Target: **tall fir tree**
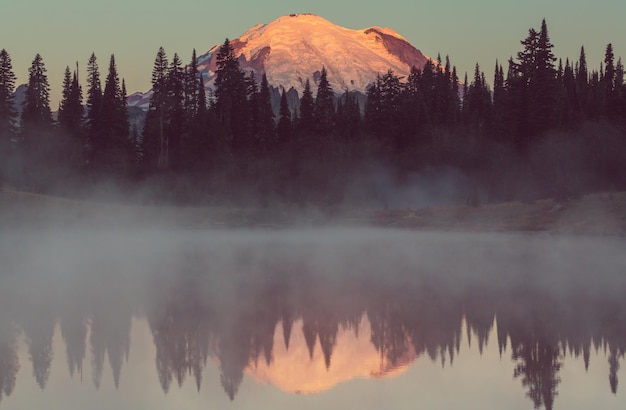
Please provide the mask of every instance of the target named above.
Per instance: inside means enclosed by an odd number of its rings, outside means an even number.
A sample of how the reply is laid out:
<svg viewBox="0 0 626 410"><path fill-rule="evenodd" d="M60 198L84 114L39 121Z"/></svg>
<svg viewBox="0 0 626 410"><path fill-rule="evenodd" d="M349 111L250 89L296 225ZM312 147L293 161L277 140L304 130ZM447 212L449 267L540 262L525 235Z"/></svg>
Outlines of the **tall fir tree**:
<svg viewBox="0 0 626 410"><path fill-rule="evenodd" d="M248 103L249 120L250 128L250 133L253 139L252 143L255 153L262 147L261 138L259 134L259 119L260 115L259 98L259 88L254 71L250 71L246 77L245 75L246 89L246 96Z"/></svg>
<svg viewBox="0 0 626 410"><path fill-rule="evenodd" d="M4 48L0 52L0 149L7 147L10 139L14 137L17 131L17 112L15 108L15 104L14 93L16 77L13 71L11 58L8 52Z"/></svg>
<svg viewBox="0 0 626 410"><path fill-rule="evenodd" d="M535 68L530 78L529 89L531 102L530 116L531 114L530 123L532 132L537 133L545 132L555 125L555 110L557 99L557 95L556 70L554 64L556 60L552 50L554 46L550 41L548 33L546 21L542 20L541 28L538 34L534 60Z"/></svg>
<svg viewBox="0 0 626 410"><path fill-rule="evenodd" d="M305 82L303 93L302 97L300 101L299 109L298 128L300 133L309 133L314 130L315 126L314 112L315 102L311 88L309 79L307 78Z"/></svg>
<svg viewBox="0 0 626 410"><path fill-rule="evenodd" d="M218 51L216 57L215 98L215 109L227 135L231 142L232 149L244 168L247 161L246 156L251 152L252 144L250 133L249 106L247 98L245 77L240 68L239 61L230 42L227 38Z"/></svg>
<svg viewBox="0 0 626 410"><path fill-rule="evenodd" d="M491 93L478 64L475 65L474 78L468 89L467 102L467 108L466 112L469 122L469 126L475 129L480 134L484 135L485 128L491 119L492 108Z"/></svg>
<svg viewBox="0 0 626 410"><path fill-rule="evenodd" d="M82 91L78 79L77 72L71 73L69 67L66 67L63 83L62 94L62 98L59 105L58 115L57 120L62 130L74 137L78 137L82 133L83 118Z"/></svg>
<svg viewBox="0 0 626 410"><path fill-rule="evenodd" d="M114 55L111 55L108 72L102 97L98 125L95 132L92 147L93 151L92 160L92 168L99 177L121 178L129 175L133 163L134 151L129 135L129 126L128 115L123 87L120 81Z"/></svg>
<svg viewBox="0 0 626 410"><path fill-rule="evenodd" d="M586 117L588 113L589 93L589 75L584 46L581 46L580 54L575 71L576 83L576 91L578 102L577 110L581 115L582 117Z"/></svg>
<svg viewBox="0 0 626 410"><path fill-rule="evenodd" d="M78 79L77 71L71 73L69 67L66 67L63 84L62 94L62 98L60 102L57 119L61 132L66 138L67 142L66 146L69 164L70 168L76 171L84 164L84 157L86 146L84 138L84 131L83 124L84 112L82 104L82 91Z"/></svg>
<svg viewBox="0 0 626 410"><path fill-rule="evenodd" d="M181 136L184 128L185 116L184 106L185 102L184 89L184 73L179 56L175 53L168 69L166 85L167 89L166 127L166 138L168 145L165 156L161 159L162 167L168 169L174 169L178 167L181 147Z"/></svg>
<svg viewBox="0 0 626 410"><path fill-rule="evenodd" d="M281 95L279 117L276 131L277 133L277 141L280 146L284 145L290 142L292 138L292 116L289 107L285 90L283 88Z"/></svg>
<svg viewBox="0 0 626 410"><path fill-rule="evenodd" d="M500 141L504 140L507 129L504 116L506 94L504 73L502 65L496 60L494 71L494 85L492 101L493 111L493 127L492 131L495 139Z"/></svg>
<svg viewBox="0 0 626 410"><path fill-rule="evenodd" d="M618 111L618 100L617 96L618 90L615 84L616 69L615 68L613 48L611 42L606 46L604 62L605 65L603 83L603 99L604 113L610 117L615 117Z"/></svg>
<svg viewBox="0 0 626 410"><path fill-rule="evenodd" d="M322 67L315 100L314 111L314 117L317 131L325 137L329 137L332 133L334 126L335 107L334 104L334 94L327 77L327 71L325 67Z"/></svg>
<svg viewBox="0 0 626 410"><path fill-rule="evenodd" d="M202 87L202 91L198 85L198 81L200 74L198 70L198 63L195 49L193 49L191 60L189 64L185 67L184 74L184 87L185 103L184 107L186 115L188 121L192 121L195 116L198 115L200 108L200 91L204 92L204 87Z"/></svg>
<svg viewBox="0 0 626 410"><path fill-rule="evenodd" d="M46 69L40 54L37 54L34 59L29 70L29 79L22 113L21 124L22 135L28 138L33 137L35 133L50 131L53 121L50 106L50 87L46 73Z"/></svg>
<svg viewBox="0 0 626 410"><path fill-rule="evenodd" d="M258 99L258 123L257 127L259 136L263 144L270 147L275 143L275 128L276 128L274 119L275 117L272 107L269 85L266 74L263 73L259 90Z"/></svg>
<svg viewBox="0 0 626 410"><path fill-rule="evenodd" d="M143 164L142 169L144 174L149 173L156 169L163 168L163 159L166 155L167 145L165 130L166 120L167 88L167 75L169 63L164 49L161 46L157 52L153 66L152 75L152 94L142 133L143 153Z"/></svg>
<svg viewBox="0 0 626 410"><path fill-rule="evenodd" d="M95 54L92 52L87 63L87 126L89 129L89 139L91 140L98 126L98 121L100 117L100 109L102 101L102 85L100 81L100 70L98 66L98 60Z"/></svg>
<svg viewBox="0 0 626 410"><path fill-rule="evenodd" d="M59 140L53 131L54 129L49 100L50 96L50 89L45 67L41 56L37 53L29 70L29 79L22 111L20 129L20 144L25 165L25 182L32 189L48 189L54 177L58 158Z"/></svg>

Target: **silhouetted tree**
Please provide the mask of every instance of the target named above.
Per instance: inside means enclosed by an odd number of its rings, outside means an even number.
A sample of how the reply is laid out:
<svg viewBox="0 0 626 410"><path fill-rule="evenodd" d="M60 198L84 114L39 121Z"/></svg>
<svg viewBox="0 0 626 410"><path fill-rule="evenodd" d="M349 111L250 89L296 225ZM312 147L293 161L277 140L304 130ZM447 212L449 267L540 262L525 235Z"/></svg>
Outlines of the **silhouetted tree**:
<svg viewBox="0 0 626 410"><path fill-rule="evenodd" d="M34 136L33 134L37 132L50 131L52 124L52 118L49 99L50 97L50 88L46 73L46 69L41 55L37 54L34 59L29 70L29 80L22 112L21 125L22 133L26 138L30 138Z"/></svg>
<svg viewBox="0 0 626 410"><path fill-rule="evenodd" d="M309 79L306 79L302 97L300 101L299 109L298 128L298 132L301 134L311 132L315 127L314 111L315 101L311 89Z"/></svg>
<svg viewBox="0 0 626 410"><path fill-rule="evenodd" d="M166 120L167 86L168 60L163 47L160 47L155 58L152 74L152 94L149 107L144 124L142 137L144 155L143 162L144 173L152 170L164 167L164 160L167 156L167 152L169 144L166 138L165 130Z"/></svg>
<svg viewBox="0 0 626 410"><path fill-rule="evenodd" d="M216 57L215 98L215 109L229 139L234 153L241 160L250 153L252 142L250 136L250 128L249 113L244 73L241 70L230 41L227 38L218 51ZM240 164L245 167L245 161Z"/></svg>
<svg viewBox="0 0 626 410"><path fill-rule="evenodd" d="M87 141L88 145L87 152L87 159L88 164L91 168L93 160L93 145L96 138L96 134L99 128L99 123L101 115L102 95L102 90L99 69L96 56L93 52L88 60L87 69L87 115L86 122L88 137Z"/></svg>
<svg viewBox="0 0 626 410"><path fill-rule="evenodd" d="M85 146L83 123L84 112L82 104L82 90L78 80L78 75L76 71L71 75L69 67L66 67L63 84L62 95L58 112L58 121L61 131L68 139L67 143L69 160L71 168L76 172L83 163L83 157Z"/></svg>
<svg viewBox="0 0 626 410"><path fill-rule="evenodd" d="M0 148L8 149L9 140L14 137L17 131L17 113L15 107L14 90L16 77L13 71L11 58L8 52L4 48L0 52Z"/></svg>
<svg viewBox="0 0 626 410"><path fill-rule="evenodd" d="M291 142L292 136L292 119L291 112L289 108L285 91L284 88L281 94L279 117L278 123L276 128L277 138L277 142L279 146L281 146L287 143Z"/></svg>
<svg viewBox="0 0 626 410"><path fill-rule="evenodd" d="M322 67L315 100L313 115L315 122L317 132L324 136L324 138L329 138L334 128L334 117L335 113L334 98L334 93L328 81L326 68Z"/></svg>
<svg viewBox="0 0 626 410"><path fill-rule="evenodd" d="M126 97L118 75L114 55L111 55L108 72L102 97L98 122L94 133L91 147L93 151L91 166L96 175L107 177L123 177L128 175L133 161L133 147L129 135L130 130L126 102Z"/></svg>

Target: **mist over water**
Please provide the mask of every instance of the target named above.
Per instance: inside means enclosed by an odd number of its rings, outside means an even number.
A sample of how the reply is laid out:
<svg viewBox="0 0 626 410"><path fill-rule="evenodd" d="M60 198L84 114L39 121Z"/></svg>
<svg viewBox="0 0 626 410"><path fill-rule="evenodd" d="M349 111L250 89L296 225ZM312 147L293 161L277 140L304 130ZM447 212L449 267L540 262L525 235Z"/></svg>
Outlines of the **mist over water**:
<svg viewBox="0 0 626 410"><path fill-rule="evenodd" d="M240 408L309 406L313 408L340 408L350 404L372 409L384 404L394 408L422 403L429 408L450 408L444 393L466 398L465 409L482 395L479 408L589 408L591 397L604 408L622 408L626 402L619 384L626 345L626 255L622 238L515 234L470 234L404 231L363 228L287 230L210 230L110 228L91 231L76 229L18 230L0 234L0 409L39 408L50 399L68 409L83 400L117 408L178 408L182 402L190 408L205 408L210 403ZM469 394L468 382L497 374L501 376ZM415 386L428 383L417 397Z"/></svg>

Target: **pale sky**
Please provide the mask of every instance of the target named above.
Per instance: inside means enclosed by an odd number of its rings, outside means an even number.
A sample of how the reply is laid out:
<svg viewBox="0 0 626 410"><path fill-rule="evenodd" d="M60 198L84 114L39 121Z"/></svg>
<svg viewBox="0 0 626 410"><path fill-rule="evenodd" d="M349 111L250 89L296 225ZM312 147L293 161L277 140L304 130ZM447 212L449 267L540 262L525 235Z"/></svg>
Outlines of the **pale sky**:
<svg viewBox="0 0 626 410"><path fill-rule="evenodd" d="M448 55L461 76L467 71L471 75L475 64L479 62L491 83L496 58L503 62L521 49L520 42L531 27L539 28L542 18L546 19L557 57L577 59L581 45L585 46L590 67L597 68L602 60L606 44L613 43L616 56L626 56L626 0L452 0L444 1L422 0L317 0L313 1L203 0L100 0L0 0L0 49L5 48L11 56L18 84L27 82L27 71L36 53L40 53L46 65L52 90L51 108L57 110L64 68L79 62L83 79L85 65L92 51L97 55L103 80L111 53L115 54L120 76L125 78L129 93L149 90L152 65L157 50L162 45L170 58L176 51L186 63L195 47L199 55L228 38L237 38L255 24L268 23L285 14L309 12L319 15L338 25L354 29L376 26L393 28L428 56Z"/></svg>

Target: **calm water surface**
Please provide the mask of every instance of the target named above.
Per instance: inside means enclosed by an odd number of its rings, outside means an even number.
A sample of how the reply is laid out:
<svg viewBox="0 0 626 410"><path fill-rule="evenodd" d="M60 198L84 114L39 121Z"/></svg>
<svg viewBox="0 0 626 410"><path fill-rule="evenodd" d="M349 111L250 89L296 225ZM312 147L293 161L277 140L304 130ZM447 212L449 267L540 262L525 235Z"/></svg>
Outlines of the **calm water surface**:
<svg viewBox="0 0 626 410"><path fill-rule="evenodd" d="M626 344L626 247L625 239L527 235L431 233L362 229L326 230L292 231L151 231L117 230L94 232L57 230L0 232L0 410L57 408L74 409L260 409L383 408L474 409L626 409L626 396L619 382L626 377L622 366Z"/></svg>

